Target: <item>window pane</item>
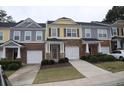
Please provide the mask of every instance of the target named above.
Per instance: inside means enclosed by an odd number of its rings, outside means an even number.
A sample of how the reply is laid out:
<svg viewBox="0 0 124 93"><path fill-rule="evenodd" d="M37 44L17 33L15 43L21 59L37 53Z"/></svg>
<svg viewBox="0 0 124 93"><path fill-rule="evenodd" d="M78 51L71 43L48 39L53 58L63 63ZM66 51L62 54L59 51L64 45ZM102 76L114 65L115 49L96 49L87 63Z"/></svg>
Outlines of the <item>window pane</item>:
<svg viewBox="0 0 124 93"><path fill-rule="evenodd" d="M26 36L26 40L30 40L30 36Z"/></svg>
<svg viewBox="0 0 124 93"><path fill-rule="evenodd" d="M25 40L31 40L31 32L30 31L26 31L25 34Z"/></svg>
<svg viewBox="0 0 124 93"><path fill-rule="evenodd" d="M37 36L37 40L41 40L41 36Z"/></svg>
<svg viewBox="0 0 124 93"><path fill-rule="evenodd" d="M52 28L51 33L52 38L53 37L57 37L57 29L56 28Z"/></svg>
<svg viewBox="0 0 124 93"><path fill-rule="evenodd" d="M19 36L15 36L14 40L15 38L15 40L19 40Z"/></svg>
<svg viewBox="0 0 124 93"><path fill-rule="evenodd" d="M19 40L20 32L19 31L15 31L14 34L14 40Z"/></svg>

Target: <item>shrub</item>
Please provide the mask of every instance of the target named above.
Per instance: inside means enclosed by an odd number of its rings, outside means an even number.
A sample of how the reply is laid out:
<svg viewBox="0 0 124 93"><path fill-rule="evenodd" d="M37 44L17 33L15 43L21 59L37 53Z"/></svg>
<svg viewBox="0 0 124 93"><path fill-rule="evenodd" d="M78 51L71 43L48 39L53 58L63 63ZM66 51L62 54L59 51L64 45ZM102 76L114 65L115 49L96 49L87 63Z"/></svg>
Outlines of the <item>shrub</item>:
<svg viewBox="0 0 124 93"><path fill-rule="evenodd" d="M46 60L42 60L41 64L42 66L45 65L52 65L56 62L54 60L50 60L44 59Z"/></svg>
<svg viewBox="0 0 124 93"><path fill-rule="evenodd" d="M94 55L84 56L80 58L83 60L87 60L85 61L96 63L97 62L101 62L112 61L116 61L117 59L111 55L103 54L96 54L98 55Z"/></svg>
<svg viewBox="0 0 124 93"><path fill-rule="evenodd" d="M7 70L16 70L20 68L20 65L16 63L12 63L7 66Z"/></svg>
<svg viewBox="0 0 124 93"><path fill-rule="evenodd" d="M14 63L18 65L20 69L21 65L22 67L22 62L19 60L1 60L0 63L1 66L2 64L2 68L5 70L7 70L9 65Z"/></svg>
<svg viewBox="0 0 124 93"><path fill-rule="evenodd" d="M64 58L62 58L58 60L58 63L68 63L69 61L70 60L66 57Z"/></svg>
<svg viewBox="0 0 124 93"><path fill-rule="evenodd" d="M88 56L88 58L86 60L93 63L97 63L98 61L96 56Z"/></svg>

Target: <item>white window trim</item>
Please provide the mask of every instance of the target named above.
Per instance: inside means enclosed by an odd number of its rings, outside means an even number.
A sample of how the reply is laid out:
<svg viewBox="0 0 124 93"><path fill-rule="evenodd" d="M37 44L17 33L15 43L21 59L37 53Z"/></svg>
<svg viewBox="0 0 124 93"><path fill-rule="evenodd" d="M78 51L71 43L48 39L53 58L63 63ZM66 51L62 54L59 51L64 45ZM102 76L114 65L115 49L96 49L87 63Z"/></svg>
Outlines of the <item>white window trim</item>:
<svg viewBox="0 0 124 93"><path fill-rule="evenodd" d="M58 28L54 27L51 28L51 37L55 38L58 37ZM52 29L56 29L56 30L55 33L56 31L56 36L52 36L52 32L53 30Z"/></svg>
<svg viewBox="0 0 124 93"><path fill-rule="evenodd" d="M86 28L85 29L85 38L91 38L91 29L90 28ZM89 33L90 35L90 37L87 37L86 34ZM89 31L87 33L86 29Z"/></svg>
<svg viewBox="0 0 124 93"><path fill-rule="evenodd" d="M98 39L104 39L102 40L107 39L108 39L107 29L97 29L97 35ZM102 33L106 34L106 37L99 37L99 34L104 34ZM100 32L100 30L101 30L101 31ZM104 32L104 30L105 30L105 31Z"/></svg>
<svg viewBox="0 0 124 93"><path fill-rule="evenodd" d="M76 31L76 36L77 38L77 29L75 28L66 28L66 37L75 38L75 37L72 36L72 29L75 29ZM67 36L67 29L71 29L71 36Z"/></svg>
<svg viewBox="0 0 124 93"><path fill-rule="evenodd" d="M24 40L27 41L31 41L32 37L32 32L30 31L25 31L24 36ZM26 40L26 32L30 32L30 40Z"/></svg>
<svg viewBox="0 0 124 93"><path fill-rule="evenodd" d="M43 39L43 32L41 31L36 31L36 41L42 41ZM41 32L41 40L37 40L38 32Z"/></svg>
<svg viewBox="0 0 124 93"><path fill-rule="evenodd" d="M14 33L13 40L18 41L20 41L20 35L21 35L20 31L14 31ZM18 32L19 34L19 40L15 40L15 32Z"/></svg>
<svg viewBox="0 0 124 93"><path fill-rule="evenodd" d="M3 34L5 33L1 32L0 33L2 33L2 40L0 40L1 41L5 40L4 39L4 35Z"/></svg>

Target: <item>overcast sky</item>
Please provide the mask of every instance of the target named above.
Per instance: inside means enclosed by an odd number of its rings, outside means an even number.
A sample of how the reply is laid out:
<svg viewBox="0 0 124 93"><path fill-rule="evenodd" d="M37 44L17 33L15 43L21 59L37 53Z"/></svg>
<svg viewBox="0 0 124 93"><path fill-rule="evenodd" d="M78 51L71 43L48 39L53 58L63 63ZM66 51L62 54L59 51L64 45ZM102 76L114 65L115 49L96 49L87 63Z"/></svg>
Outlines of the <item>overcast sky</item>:
<svg viewBox="0 0 124 93"><path fill-rule="evenodd" d="M48 20L56 20L57 18L64 17L68 17L74 20L75 21L87 22L96 21L102 21L108 11L108 10L112 8L112 6L8 6L10 7L6 6L1 6L0 9L2 9L8 12L7 13L7 14L12 16L14 20L18 22L18 21L23 20L30 17L30 19L31 17L34 21L42 23L47 21Z"/></svg>

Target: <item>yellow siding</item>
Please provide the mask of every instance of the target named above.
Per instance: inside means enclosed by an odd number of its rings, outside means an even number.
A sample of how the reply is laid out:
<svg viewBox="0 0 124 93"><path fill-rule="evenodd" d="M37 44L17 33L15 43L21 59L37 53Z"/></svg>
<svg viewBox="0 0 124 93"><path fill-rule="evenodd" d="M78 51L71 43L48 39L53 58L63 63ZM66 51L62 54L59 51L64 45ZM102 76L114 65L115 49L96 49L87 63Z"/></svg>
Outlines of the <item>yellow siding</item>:
<svg viewBox="0 0 124 93"><path fill-rule="evenodd" d="M73 22L74 21L66 20L59 20L54 23L59 24L77 24Z"/></svg>
<svg viewBox="0 0 124 93"><path fill-rule="evenodd" d="M59 34L60 37L58 38L63 39L67 39L65 38L72 39L79 39L81 37L64 37L64 28L74 28L79 29L79 33L81 32L81 28L77 25L72 24L74 25L66 25L62 24L64 25L60 24L62 25L48 25L47 28L46 34L46 38L49 37L49 28L56 27L56 28L60 28L60 36ZM80 35L81 34L79 34L79 35Z"/></svg>
<svg viewBox="0 0 124 93"><path fill-rule="evenodd" d="M10 29L8 28L0 28L0 32L3 32L3 41L2 42L8 41L10 38Z"/></svg>

